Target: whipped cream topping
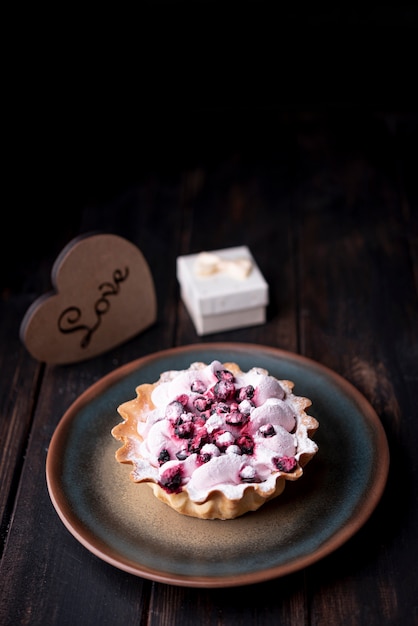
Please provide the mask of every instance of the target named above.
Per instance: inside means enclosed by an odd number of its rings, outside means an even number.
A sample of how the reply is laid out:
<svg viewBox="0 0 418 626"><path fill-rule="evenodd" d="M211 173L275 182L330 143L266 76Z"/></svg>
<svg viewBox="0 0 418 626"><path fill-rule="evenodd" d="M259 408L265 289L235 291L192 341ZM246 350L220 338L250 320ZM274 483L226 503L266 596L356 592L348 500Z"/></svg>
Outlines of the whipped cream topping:
<svg viewBox="0 0 418 626"><path fill-rule="evenodd" d="M249 484L257 484L258 491L268 493L273 489L279 473L291 473L299 467L298 462L302 454L316 452L317 446L309 437L303 418L306 399L293 395L291 381L278 381L264 369L255 367L247 372L232 373L220 361L214 360L211 364L194 363L186 370L164 372L152 392L151 399L154 406L137 424L139 439L131 448L129 456L134 468L132 474L135 481L154 481L170 494L185 490L194 502L203 502L214 489L221 490L229 499L240 499Z"/></svg>

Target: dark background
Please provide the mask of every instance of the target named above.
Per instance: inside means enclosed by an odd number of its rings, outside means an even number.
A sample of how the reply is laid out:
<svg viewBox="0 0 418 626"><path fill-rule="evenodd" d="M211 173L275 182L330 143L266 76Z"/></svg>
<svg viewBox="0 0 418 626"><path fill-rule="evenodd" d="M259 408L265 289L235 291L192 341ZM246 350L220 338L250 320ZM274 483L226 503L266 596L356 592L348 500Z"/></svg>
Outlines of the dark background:
<svg viewBox="0 0 418 626"><path fill-rule="evenodd" d="M21 265L27 263L39 247L57 237L56 254L77 220L80 209L90 203L103 203L155 172L175 178L183 168L221 160L233 145L259 161L282 141L282 128L296 115L318 111L329 120L346 115L348 135L362 132L359 125L383 119L417 119L416 73L418 12L415 3L350 3L283 6L268 2L144 2L132 12L111 8L98 11L30 8L22 14L12 15L8 23L9 45L5 66L3 132L4 177L3 220L0 243L2 280L12 285L23 279Z"/></svg>

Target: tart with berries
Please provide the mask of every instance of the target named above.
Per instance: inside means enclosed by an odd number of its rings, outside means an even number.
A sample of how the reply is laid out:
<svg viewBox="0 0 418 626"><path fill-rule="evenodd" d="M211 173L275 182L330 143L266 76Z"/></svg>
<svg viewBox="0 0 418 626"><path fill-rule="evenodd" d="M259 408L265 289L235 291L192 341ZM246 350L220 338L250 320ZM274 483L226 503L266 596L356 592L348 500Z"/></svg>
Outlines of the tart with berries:
<svg viewBox="0 0 418 626"><path fill-rule="evenodd" d="M305 411L312 403L309 398L293 395L293 381L275 379L266 369L255 367L244 373L236 363L225 363L215 360L209 364L198 362L192 363L188 369L165 371L157 382L140 384L136 389L136 397L118 406L117 410L123 421L112 428L111 435L123 444L116 452L116 461L134 466L129 477L135 482L148 484L157 498L182 514L203 519L233 519L259 507L282 493L287 481L295 481L303 475L303 469L319 450L313 438L320 423Z"/></svg>

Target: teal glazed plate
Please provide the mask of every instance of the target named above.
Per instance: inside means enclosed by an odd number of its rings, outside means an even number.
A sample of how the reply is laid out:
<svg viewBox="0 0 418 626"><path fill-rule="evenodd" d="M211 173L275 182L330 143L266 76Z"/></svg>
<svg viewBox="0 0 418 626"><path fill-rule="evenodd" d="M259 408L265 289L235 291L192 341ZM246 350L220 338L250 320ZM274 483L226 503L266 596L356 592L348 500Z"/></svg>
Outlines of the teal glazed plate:
<svg viewBox="0 0 418 626"><path fill-rule="evenodd" d="M337 373L306 357L261 345L234 343L205 343L169 349L138 359L115 370L86 390L67 410L52 436L46 460L46 475L49 494L58 515L71 534L85 547L102 560L131 574L167 584L202 588L235 586L255 583L286 575L311 565L334 551L354 535L369 518L379 501L385 488L389 466L388 445L384 430L375 411L359 391ZM132 466L118 463L114 454L121 444L112 437L111 428L122 421L117 411L118 405L136 397L135 389L139 384L156 382L163 371L185 369L194 361L209 363L214 360L237 363L244 372L255 366L264 368L277 378L295 382L294 394L311 398L312 405L307 411L320 422L314 437L320 450L305 467L303 476L295 482L288 482L283 493L258 509L233 520L203 520L181 515L157 499L148 485L133 483L129 477Z"/></svg>

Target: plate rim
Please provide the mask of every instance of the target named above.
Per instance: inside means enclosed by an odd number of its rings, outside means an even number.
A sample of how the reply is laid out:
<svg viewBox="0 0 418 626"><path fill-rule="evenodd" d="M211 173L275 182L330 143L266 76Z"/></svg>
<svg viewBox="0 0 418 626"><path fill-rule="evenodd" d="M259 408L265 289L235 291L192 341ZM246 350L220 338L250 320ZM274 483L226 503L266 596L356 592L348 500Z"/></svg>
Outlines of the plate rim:
<svg viewBox="0 0 418 626"><path fill-rule="evenodd" d="M190 344L168 348L144 355L114 369L84 390L70 405L59 420L51 437L47 453L45 470L48 493L56 512L66 528L81 544L100 559L125 572L157 582L188 587L199 587L208 588L237 586L262 582L289 574L309 566L335 551L350 539L369 519L383 495L388 478L390 459L388 440L382 423L376 411L364 395L349 381L337 372L325 365L306 356L290 351L263 344L239 342L199 342L195 344ZM73 421L80 410L112 385L116 384L134 371L153 361L189 352L228 350L247 354L257 351L274 358L284 358L311 369L315 369L335 382L347 396L355 400L361 414L373 428L376 439L375 449L379 451L379 463L373 478L371 493L362 503L354 518L348 521L311 553L296 558L288 562L255 571L231 574L225 576L189 575L167 572L116 556L116 552L87 528L80 532L79 527L83 525L77 514L73 512L65 494L60 491L57 473L60 466L56 449L65 444L66 437Z"/></svg>

